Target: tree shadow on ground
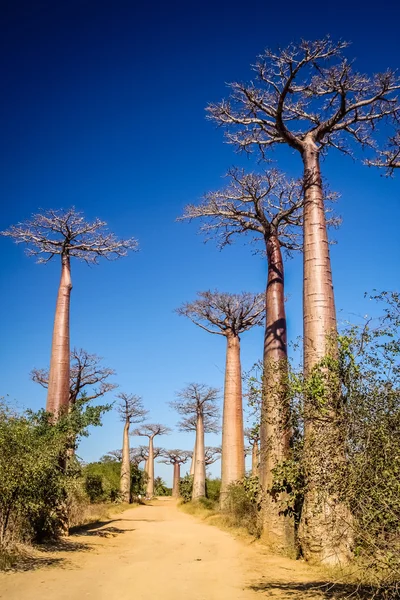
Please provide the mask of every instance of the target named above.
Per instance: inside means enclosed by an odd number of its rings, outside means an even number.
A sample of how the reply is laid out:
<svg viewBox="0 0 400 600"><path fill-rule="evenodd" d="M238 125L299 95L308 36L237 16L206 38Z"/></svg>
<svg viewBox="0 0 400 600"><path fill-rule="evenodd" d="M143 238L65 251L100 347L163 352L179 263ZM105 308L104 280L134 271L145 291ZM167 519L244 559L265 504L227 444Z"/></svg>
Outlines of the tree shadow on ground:
<svg viewBox="0 0 400 600"><path fill-rule="evenodd" d="M249 589L258 592L265 592L265 597L275 597L275 592L284 593L284 598L288 600L359 600L364 599L379 598L379 596L375 596L376 590L364 588L352 585L320 581L312 582L261 582L257 584L250 585Z"/></svg>
<svg viewBox="0 0 400 600"><path fill-rule="evenodd" d="M26 555L19 555L12 563L8 568L4 569L5 571L14 572L25 572L40 569L44 567L52 566L56 565L62 567L66 560L62 558L46 557L45 558Z"/></svg>
<svg viewBox="0 0 400 600"><path fill-rule="evenodd" d="M70 552L90 550L90 545L83 543L74 541L69 538L59 538L57 539L35 544L35 548L42 552Z"/></svg>
<svg viewBox="0 0 400 600"><path fill-rule="evenodd" d="M106 537L114 537L119 534L121 534L136 530L133 528L127 529L123 529L116 527L112 526L106 527L99 522L96 527L92 526L79 528L80 529L74 531L74 536L80 536L87 537L91 536Z"/></svg>

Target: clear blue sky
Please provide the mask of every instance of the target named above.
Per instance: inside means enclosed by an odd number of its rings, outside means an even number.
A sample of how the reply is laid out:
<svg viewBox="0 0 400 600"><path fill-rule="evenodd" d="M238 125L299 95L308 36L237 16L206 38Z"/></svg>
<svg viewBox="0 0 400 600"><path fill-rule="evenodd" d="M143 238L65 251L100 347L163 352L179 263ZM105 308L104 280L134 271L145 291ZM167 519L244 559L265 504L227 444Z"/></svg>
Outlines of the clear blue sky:
<svg viewBox="0 0 400 600"><path fill-rule="evenodd" d="M73 264L71 344L103 356L107 365L116 369L120 390L141 394L153 420L173 426L176 418L167 405L177 390L192 380L222 387L224 363L224 339L203 332L173 313L174 308L195 296L196 291L216 287L230 292L263 290L267 270L263 261L240 243L220 253L196 234L198 226L174 222L186 203L196 201L205 191L218 188L228 166L247 163L223 143L223 133L205 120L204 106L227 95L225 82L251 78L249 66L266 46L284 45L301 37L313 39L328 34L353 41L349 54L357 59L358 69L370 72L398 66L400 7L385 3L380 8L364 1L345 5L313 3L211 2L136 3L120 0L45 0L29 1L9 0L1 4L0 57L2 86L0 118L0 158L1 230L41 209L75 206L90 218L101 217L120 236L136 236L140 243L140 252L120 261L89 268L79 263ZM345 219L332 254L337 303L342 317L351 319L375 309L362 297L365 291L399 288L399 178L385 179L377 172L332 152L323 166L331 187L342 194L337 210ZM38 265L8 239L1 239L1 394L34 410L45 405L45 392L29 380L30 369L48 365L59 264ZM121 446L121 428L115 413L110 413L79 450L86 461ZM287 262L288 324L291 338L301 334L301 257ZM243 367L247 370L262 354L262 330L242 335ZM300 162L288 151L279 153L280 166L294 175L300 174ZM176 433L159 441L167 447L192 448L192 438ZM170 480L169 468L160 465L158 472ZM207 441L214 445L218 440L211 435Z"/></svg>

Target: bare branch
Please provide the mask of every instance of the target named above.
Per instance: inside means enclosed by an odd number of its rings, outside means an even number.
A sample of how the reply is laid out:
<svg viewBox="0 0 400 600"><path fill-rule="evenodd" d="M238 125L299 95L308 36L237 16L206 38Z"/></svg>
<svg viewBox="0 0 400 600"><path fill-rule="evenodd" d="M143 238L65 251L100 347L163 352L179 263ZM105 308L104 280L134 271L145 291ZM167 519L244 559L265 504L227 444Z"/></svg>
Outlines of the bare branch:
<svg viewBox="0 0 400 600"><path fill-rule="evenodd" d="M222 448L221 446L217 447L212 447L206 446L205 449L205 465L208 466L216 462L221 456L222 452Z"/></svg>
<svg viewBox="0 0 400 600"><path fill-rule="evenodd" d="M88 401L101 397L118 387L118 385L107 381L108 378L116 374L113 369L101 365L102 358L94 354L89 354L86 350L74 348L71 352L70 356L71 360L70 373L70 389L69 400L70 404L74 404L81 394L85 392L85 399ZM31 373L31 379L45 388L48 389L49 373L48 369L33 369Z"/></svg>
<svg viewBox="0 0 400 600"><path fill-rule="evenodd" d="M139 423L143 422L148 414L148 410L144 409L142 399L139 395L123 393L122 392L117 395L117 398L120 400L117 406L117 411L121 417L121 421L131 424L134 423Z"/></svg>
<svg viewBox="0 0 400 600"><path fill-rule="evenodd" d="M165 435L169 434L172 430L168 427L160 424L144 424L139 428L135 429L131 434L133 436L141 436L151 438L153 438L159 435Z"/></svg>
<svg viewBox="0 0 400 600"><path fill-rule="evenodd" d="M165 448L161 453L163 460L158 461L165 464L185 464L192 455L192 451L187 451L175 449L171 450Z"/></svg>
<svg viewBox="0 0 400 600"><path fill-rule="evenodd" d="M226 336L233 334L238 335L256 325L262 325L265 313L265 298L264 294L253 294L249 293L233 294L207 291L198 293L198 299L191 303L187 303L175 311L180 315L188 317L193 322L200 327L210 332Z"/></svg>
<svg viewBox="0 0 400 600"><path fill-rule="evenodd" d="M113 260L127 255L129 250L137 250L138 245L136 239L120 240L112 233L107 230L105 222L97 218L92 222L85 221L82 213L78 212L73 207L66 210L49 210L41 214L34 214L31 220L12 226L6 231L0 232L2 236L10 237L18 244L27 244L27 255L38 257L37 262L46 263L56 255L64 255L76 258L90 264L97 264L99 258L103 257L109 260Z"/></svg>
<svg viewBox="0 0 400 600"><path fill-rule="evenodd" d="M191 423L196 421L197 416L201 415L204 420L209 419L213 422L220 419L220 411L218 405L220 390L203 384L195 383L190 383L187 387L176 393L177 399L169 404L184 418L181 424L187 422L189 417ZM184 430L193 430L190 428Z"/></svg>
<svg viewBox="0 0 400 600"><path fill-rule="evenodd" d="M369 166L375 166L387 169L386 170L388 175L392 175L394 170L400 168L400 131L390 138L386 148L377 152L377 158L366 161Z"/></svg>

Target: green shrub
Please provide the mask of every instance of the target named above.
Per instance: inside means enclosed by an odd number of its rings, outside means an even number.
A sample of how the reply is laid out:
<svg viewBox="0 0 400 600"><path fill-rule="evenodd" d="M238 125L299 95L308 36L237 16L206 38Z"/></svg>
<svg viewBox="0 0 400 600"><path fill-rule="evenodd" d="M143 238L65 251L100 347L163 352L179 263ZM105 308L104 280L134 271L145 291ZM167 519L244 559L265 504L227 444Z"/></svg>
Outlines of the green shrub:
<svg viewBox="0 0 400 600"><path fill-rule="evenodd" d="M259 518L259 514L260 506L258 498L258 478L252 477L245 477L243 480L230 484L227 490L227 495L223 513L229 517L230 524L235 527L244 527L252 535L259 537L261 533Z"/></svg>
<svg viewBox="0 0 400 600"><path fill-rule="evenodd" d="M220 497L221 481L221 480L217 478L215 479L206 479L206 498L209 499L215 503L218 502Z"/></svg>
<svg viewBox="0 0 400 600"><path fill-rule="evenodd" d="M179 486L179 492L183 503L187 503L191 501L192 497L193 485L193 476L189 475L185 475L184 477L180 479Z"/></svg>

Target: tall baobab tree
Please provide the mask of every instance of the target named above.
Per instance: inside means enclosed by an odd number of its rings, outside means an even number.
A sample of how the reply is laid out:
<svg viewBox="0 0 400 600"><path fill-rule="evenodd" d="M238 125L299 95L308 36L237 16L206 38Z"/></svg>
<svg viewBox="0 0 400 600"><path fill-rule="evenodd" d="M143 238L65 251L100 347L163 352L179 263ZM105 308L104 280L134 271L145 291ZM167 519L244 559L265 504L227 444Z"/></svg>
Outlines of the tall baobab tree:
<svg viewBox="0 0 400 600"><path fill-rule="evenodd" d="M180 469L181 465L187 462L187 461L191 456L193 452L174 449L175 450L170 450L164 449L161 454L164 460L158 461L165 464L169 464L173 465L173 480L172 497L178 498L179 496Z"/></svg>
<svg viewBox="0 0 400 600"><path fill-rule="evenodd" d="M177 399L169 404L183 417L180 426L188 419L196 419L195 465L194 467L192 499L195 500L205 496L206 492L205 487L206 472L205 467L204 423L206 419L215 420L219 418L219 408L217 404L219 397L219 390L208 386L204 384L192 383L185 388L177 393Z"/></svg>
<svg viewBox="0 0 400 600"><path fill-rule="evenodd" d="M251 457L251 476L255 477L259 476L259 460L260 462L259 453L259 444L260 438L259 431L259 427L255 427L251 428L245 428L245 437L250 445Z"/></svg>
<svg viewBox="0 0 400 600"><path fill-rule="evenodd" d="M18 244L27 244L27 255L37 257L37 263L47 263L58 255L61 260L61 277L57 298L53 334L46 409L57 418L57 414L68 409L70 393L70 335L69 331L70 311L70 299L72 287L70 258L75 258L90 264L97 264L100 257L111 260L126 256L129 250L136 250L137 244L135 239L120 240L106 229L106 223L97 218L92 222L86 221L81 213L72 208L65 210L51 210L33 216L31 220L12 226L6 231L0 232L4 236L11 237Z"/></svg>
<svg viewBox="0 0 400 600"><path fill-rule="evenodd" d="M86 350L74 348L70 354L70 376L69 399L69 407L73 406L78 398L84 393L86 402L102 397L116 388L117 384L107 381L109 377L115 375L115 370L101 365L102 358L94 354L89 354ZM31 373L32 380L47 389L49 382L49 369L33 369Z"/></svg>
<svg viewBox="0 0 400 600"><path fill-rule="evenodd" d="M254 66L256 80L250 84L232 83L230 100L208 106L209 117L220 125L227 126L227 141L240 149L248 151L257 148L263 158L268 150L278 144L285 144L299 153L303 164L304 208L303 230L304 268L303 306L304 310L304 367L307 378L329 355L335 357L336 347L332 340L337 327L320 164L320 157L333 147L346 154L352 153L346 138L354 145L373 146L374 133L380 121L399 116L400 108L395 95L400 86L396 73L389 70L371 77L356 72L343 53L348 44L344 42L333 43L329 37L318 41L304 41L277 51L266 50ZM300 529L300 539L304 555L307 559L330 564L345 563L351 556L351 529L347 525L349 515L343 504L329 492L329 475L344 451L337 419L338 391L329 389L326 394L332 417L321 419L308 402L304 452L311 457L306 462L308 487L305 496ZM327 448L325 439L330 439L333 443Z"/></svg>
<svg viewBox="0 0 400 600"><path fill-rule="evenodd" d="M143 422L148 412L143 406L142 398L139 395L123 393L122 392L116 396L119 400L117 407L117 411L120 416L121 420L124 424L121 463L120 490L122 498L124 502L130 502L131 476L131 461L129 443L130 424Z"/></svg>
<svg viewBox="0 0 400 600"><path fill-rule="evenodd" d="M243 413L242 398L242 380L240 356L240 335L254 326L263 324L265 312L265 301L262 294L252 294L248 293L234 294L206 291L198 294L198 299L191 303L187 303L177 310L178 314L186 316L195 324L210 333L224 336L227 342L222 433L222 464L221 491L220 502L223 506L229 484L243 478L245 472L244 457Z"/></svg>
<svg viewBox="0 0 400 600"><path fill-rule="evenodd" d="M220 423L220 417L219 412L216 416L212 416L204 415L203 420L203 426L205 434L210 433L217 433L221 430ZM179 430L185 432L196 432L197 426L197 414L192 414L182 419L178 424ZM196 444L195 442L193 451L191 455L192 457L190 471L190 475L193 476L194 472L196 458L196 454L195 449Z"/></svg>
<svg viewBox="0 0 400 600"><path fill-rule="evenodd" d="M145 470L148 476L146 492L146 496L150 498L154 495L154 453L154 437L168 434L171 432L170 428L160 424L144 424L144 425L136 429L132 433L132 435L146 437L149 439L148 452L148 456Z"/></svg>

